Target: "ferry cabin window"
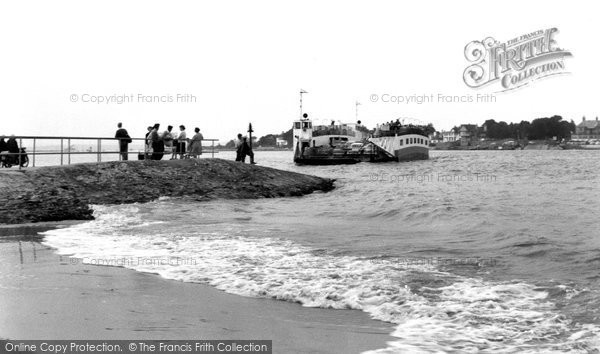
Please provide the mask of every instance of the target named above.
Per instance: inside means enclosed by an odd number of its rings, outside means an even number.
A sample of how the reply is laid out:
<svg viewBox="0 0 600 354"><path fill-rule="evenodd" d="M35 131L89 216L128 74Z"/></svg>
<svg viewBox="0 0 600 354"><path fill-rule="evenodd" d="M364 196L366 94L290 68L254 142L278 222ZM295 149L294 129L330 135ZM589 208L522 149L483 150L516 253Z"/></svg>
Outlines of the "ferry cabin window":
<svg viewBox="0 0 600 354"><path fill-rule="evenodd" d="M301 129L301 123L299 122L295 122L295 127L293 128L297 129Z"/></svg>
<svg viewBox="0 0 600 354"><path fill-rule="evenodd" d="M403 139L400 139L400 146L404 145L403 144Z"/></svg>
<svg viewBox="0 0 600 354"><path fill-rule="evenodd" d="M302 124L303 124L302 128L305 129L310 128L309 125L311 123L307 122L303 122Z"/></svg>

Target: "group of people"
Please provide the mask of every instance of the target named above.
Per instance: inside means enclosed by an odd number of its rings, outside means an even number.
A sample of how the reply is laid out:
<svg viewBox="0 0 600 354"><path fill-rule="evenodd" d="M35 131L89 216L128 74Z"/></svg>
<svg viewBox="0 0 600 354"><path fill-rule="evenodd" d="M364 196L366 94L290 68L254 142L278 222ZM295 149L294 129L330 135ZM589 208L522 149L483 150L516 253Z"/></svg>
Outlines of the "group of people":
<svg viewBox="0 0 600 354"><path fill-rule="evenodd" d="M0 136L0 159L4 162L14 164L18 163L19 155L12 155L15 154L19 154L20 150L19 145L14 135L11 135L6 142L4 136Z"/></svg>
<svg viewBox="0 0 600 354"><path fill-rule="evenodd" d="M160 132L160 124L158 123L148 127L145 137L145 145L146 147L144 157L154 160L161 160L165 154L171 154L171 160L179 158L192 157L196 158L202 154L202 140L204 139L198 127L194 128L195 133L191 139L187 137L186 128L183 124L179 126L179 133L173 131L173 126L169 125L164 132ZM116 131L115 138L119 139L119 147L122 160L128 160L128 145L132 140L127 131L122 127L122 123L118 123L118 130Z"/></svg>
<svg viewBox="0 0 600 354"><path fill-rule="evenodd" d="M173 126L169 125L163 133L159 132L160 124L156 123L153 127L148 127L148 132L146 136L147 149L152 151L151 156L151 160L161 160L164 154L171 153L171 160L179 158L191 157L196 158L202 154L202 141L204 138L197 126L194 130L195 133L191 139L187 137L186 128L183 124L179 126L179 133L173 131Z"/></svg>
<svg viewBox="0 0 600 354"><path fill-rule="evenodd" d="M182 159L188 157L196 158L202 154L202 141L204 138L197 126L194 130L195 134L191 138L187 138L186 127L180 124L178 133L173 131L173 126L169 125L164 132L160 133L160 124L157 123L153 126L149 126L145 138L146 150L145 157L154 160L161 160L165 154L171 153L171 160L179 158ZM236 150L236 161L245 163L247 156L250 160L250 164L256 164L251 145L248 141L247 137L238 134L235 146ZM119 149L122 160L128 160L128 145L132 140L126 129L123 128L122 123L118 123L118 129L115 134L115 138L119 140ZM0 144L4 144L3 139Z"/></svg>
<svg viewBox="0 0 600 354"><path fill-rule="evenodd" d="M257 164L254 161L254 156L251 145L248 142L247 137L243 137L241 133L237 135L237 138L235 147L236 149L236 161L244 163L247 155L250 159L250 164Z"/></svg>
<svg viewBox="0 0 600 354"><path fill-rule="evenodd" d="M0 136L0 154L1 152L14 153L20 153L19 146L14 135L11 135L8 139L8 141L5 141L5 136Z"/></svg>
<svg viewBox="0 0 600 354"><path fill-rule="evenodd" d="M400 130L401 127L402 129L402 125L399 119L396 119L396 121L390 121L386 123L383 123L380 128L384 131L395 131Z"/></svg>

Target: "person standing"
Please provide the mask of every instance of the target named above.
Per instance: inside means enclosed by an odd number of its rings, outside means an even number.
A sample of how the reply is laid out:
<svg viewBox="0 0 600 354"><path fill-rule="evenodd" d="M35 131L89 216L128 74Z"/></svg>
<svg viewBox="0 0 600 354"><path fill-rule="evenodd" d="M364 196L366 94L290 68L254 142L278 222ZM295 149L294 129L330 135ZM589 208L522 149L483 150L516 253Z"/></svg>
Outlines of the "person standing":
<svg viewBox="0 0 600 354"><path fill-rule="evenodd" d="M246 156L250 156L250 164L256 164L254 161L254 155L251 147L247 140L247 137L243 137L242 145L241 150L241 162L245 164L245 160Z"/></svg>
<svg viewBox="0 0 600 354"><path fill-rule="evenodd" d="M153 129L152 125L147 127L147 132L145 135L145 155L144 159L149 159L151 154L151 148L152 148L151 144L150 135Z"/></svg>
<svg viewBox="0 0 600 354"><path fill-rule="evenodd" d="M119 148L120 156L121 160L128 160L128 146L132 141L126 129L122 128L122 124L120 121L117 126L118 126L118 129L115 134L115 138L120 140L119 141Z"/></svg>
<svg viewBox="0 0 600 354"><path fill-rule="evenodd" d="M247 154L250 158L250 164L256 164L256 162L254 160L254 153L253 153L251 141L246 141L247 149L246 156Z"/></svg>
<svg viewBox="0 0 600 354"><path fill-rule="evenodd" d="M177 155L179 150L179 145L178 141L179 135L177 132L171 132L173 139L171 153L172 151L171 160L177 159Z"/></svg>
<svg viewBox="0 0 600 354"><path fill-rule="evenodd" d="M6 148L9 154L9 161L13 161L12 162L11 164L15 165L19 165L19 161L20 151L19 146L14 135L11 135L7 141L6 144Z"/></svg>
<svg viewBox="0 0 600 354"><path fill-rule="evenodd" d="M5 162L8 155L7 154L2 152L8 151L8 148L6 143L4 139L6 138L4 136L0 136L0 166L2 166L4 162Z"/></svg>
<svg viewBox="0 0 600 354"><path fill-rule="evenodd" d="M202 154L202 144L203 136L200 132L200 130L197 126L195 129L195 133L196 133L192 138L189 145L189 152L192 157L197 157Z"/></svg>
<svg viewBox="0 0 600 354"><path fill-rule="evenodd" d="M10 154L19 154L20 151L19 146L14 135L11 135L6 143L6 148Z"/></svg>
<svg viewBox="0 0 600 354"><path fill-rule="evenodd" d="M0 152L7 151L8 151L8 149L5 140L4 141L5 137L4 136L0 136Z"/></svg>
<svg viewBox="0 0 600 354"><path fill-rule="evenodd" d="M161 137L159 133L160 124L156 123L153 128L149 135L149 139L151 143L153 151L152 156L152 160L161 160L163 156L164 150L164 144Z"/></svg>
<svg viewBox="0 0 600 354"><path fill-rule="evenodd" d="M237 139L235 142L236 156L236 162L242 162L242 145L243 143L242 134L238 132Z"/></svg>
<svg viewBox="0 0 600 354"><path fill-rule="evenodd" d="M186 148L187 136L185 130L186 129L184 125L180 125L179 127L180 129L180 133L178 139L178 151L177 151L180 155L180 159L183 159L186 152Z"/></svg>
<svg viewBox="0 0 600 354"><path fill-rule="evenodd" d="M171 152L172 154L173 140L173 136L171 132L172 132L173 126L169 125L166 131L164 131L161 137L163 141L164 145L164 149L167 153Z"/></svg>

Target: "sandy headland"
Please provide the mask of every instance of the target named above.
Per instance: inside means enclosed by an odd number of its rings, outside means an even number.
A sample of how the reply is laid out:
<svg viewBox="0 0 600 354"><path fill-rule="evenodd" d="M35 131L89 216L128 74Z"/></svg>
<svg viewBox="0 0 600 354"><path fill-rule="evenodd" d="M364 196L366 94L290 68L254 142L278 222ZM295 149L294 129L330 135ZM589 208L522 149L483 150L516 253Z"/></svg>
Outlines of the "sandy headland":
<svg viewBox="0 0 600 354"><path fill-rule="evenodd" d="M76 164L72 165L29 168L21 170L0 170L0 193L4 202L0 206L0 224L16 224L34 222L93 219L90 204L119 204L151 201L163 196L175 197L191 196L201 201L219 198L230 199L268 198L305 195L317 191L328 191L334 188L334 180L220 159L188 159L184 160L152 161L124 161Z"/></svg>

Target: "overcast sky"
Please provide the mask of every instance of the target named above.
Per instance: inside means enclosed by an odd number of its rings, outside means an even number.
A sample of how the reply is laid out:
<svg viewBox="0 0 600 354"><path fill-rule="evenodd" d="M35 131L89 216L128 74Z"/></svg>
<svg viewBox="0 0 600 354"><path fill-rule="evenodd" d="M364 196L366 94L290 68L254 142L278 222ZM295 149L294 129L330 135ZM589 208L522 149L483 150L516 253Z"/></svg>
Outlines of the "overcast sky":
<svg viewBox="0 0 600 354"><path fill-rule="evenodd" d="M132 136L143 136L146 126L156 123L200 127L206 138L217 138L225 142L246 129L251 121L258 136L287 130L299 114L299 89L309 91L304 97L304 109L314 119L355 121L355 102L360 101L359 118L368 126L400 117L411 117L433 125L440 130L464 123L480 123L490 118L512 122L557 114L580 123L582 114L593 120L600 112L597 87L600 82L597 12L594 6L576 2L552 1L453 2L447 1L333 1L297 1L100 1L94 2L72 1L5 1L0 4L0 134L34 135L113 136L117 122L122 121ZM471 41L492 37L502 42L537 30L558 27L555 39L559 47L570 50L573 56L564 61L569 74L545 78L518 90L497 94L495 103L446 103L400 104L371 100L371 95L467 95L494 92L490 89L473 90L463 83L463 72L469 64L464 56L464 46ZM97 96L134 96L124 104L83 102ZM175 102L139 102L139 96L171 96ZM176 102L177 94L196 96L196 102Z"/></svg>

